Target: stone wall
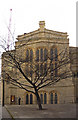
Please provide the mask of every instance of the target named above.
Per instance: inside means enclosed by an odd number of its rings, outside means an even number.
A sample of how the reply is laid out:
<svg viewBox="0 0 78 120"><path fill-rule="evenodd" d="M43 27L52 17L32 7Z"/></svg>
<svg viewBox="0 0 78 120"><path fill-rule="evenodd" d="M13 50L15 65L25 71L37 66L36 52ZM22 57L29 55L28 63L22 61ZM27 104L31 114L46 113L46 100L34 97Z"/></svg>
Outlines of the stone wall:
<svg viewBox="0 0 78 120"><path fill-rule="evenodd" d="M46 48L48 51L48 56L50 53L50 49L53 48L57 48L58 52L58 54L66 52L65 53L65 57L67 54L69 58L69 41L67 33L59 32L54 31L46 29L44 25L45 25L43 21L41 22L40 23L40 28L37 30L30 33L18 36L17 40L18 40L15 45L15 50L13 51L8 51L15 55L15 57L18 61L20 60L21 67L25 74L26 70L26 64L27 66L25 59L26 61L26 51L27 49L31 49L33 50L33 54L34 56L32 64L36 64L35 60L36 56L36 51L37 49ZM72 81L72 77L71 77L69 78L68 78L61 80L53 85L49 87L42 88L39 92L39 94L43 94L43 96L45 92L47 95L47 104L50 104L50 94L53 93L53 95L57 94L57 103L62 103L60 104L69 103L74 103L75 99L74 89L74 85ZM4 98L5 104L18 104L18 100L20 96L21 100L21 104L26 104L26 94L30 95L32 93L29 93L24 90L20 89L17 87L10 84L9 85L9 81L7 82L5 82L5 86L4 90L5 94ZM3 74L5 74L4 70L12 76L10 77L17 79L21 82L25 82L26 85L29 85L27 81L25 80L24 76L20 73L18 69L11 65L5 58L8 58L9 61L11 59L7 57L8 53L6 52L7 53L3 53L2 60L2 79L7 79L7 80L9 79L4 77L7 77ZM70 63L65 66L61 68L60 72L65 71L67 69L71 71L69 72L72 72L70 68ZM33 96L33 104L36 104L36 99L34 95ZM15 99L14 102L11 102L11 96ZM59 60L64 56L59 55ZM13 62L12 60L9 62ZM15 98L14 97L15 95ZM43 98L44 100L44 97Z"/></svg>

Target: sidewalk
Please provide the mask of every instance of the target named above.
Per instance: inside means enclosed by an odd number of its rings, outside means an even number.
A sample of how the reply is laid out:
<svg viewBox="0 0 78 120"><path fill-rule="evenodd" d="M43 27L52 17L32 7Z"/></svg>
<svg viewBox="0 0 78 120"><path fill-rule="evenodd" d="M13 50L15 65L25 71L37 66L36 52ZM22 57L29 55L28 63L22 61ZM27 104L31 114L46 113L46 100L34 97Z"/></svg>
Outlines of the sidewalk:
<svg viewBox="0 0 78 120"><path fill-rule="evenodd" d="M61 104L63 105L57 104L59 105L43 105L44 110L43 108L43 110L38 110L38 109L37 105L8 105L6 106L9 111L13 117L14 118L21 118L21 120L24 118L37 118L35 119L40 118L45 118L45 119L46 120L46 118L66 118L66 119L67 120L67 118L72 118L76 118L76 104ZM11 117L9 115L6 116Z"/></svg>
<svg viewBox="0 0 78 120"><path fill-rule="evenodd" d="M2 106L0 104L0 120L1 120L2 116Z"/></svg>
<svg viewBox="0 0 78 120"><path fill-rule="evenodd" d="M6 118L13 118L11 116L5 107L2 107L2 118L8 119Z"/></svg>

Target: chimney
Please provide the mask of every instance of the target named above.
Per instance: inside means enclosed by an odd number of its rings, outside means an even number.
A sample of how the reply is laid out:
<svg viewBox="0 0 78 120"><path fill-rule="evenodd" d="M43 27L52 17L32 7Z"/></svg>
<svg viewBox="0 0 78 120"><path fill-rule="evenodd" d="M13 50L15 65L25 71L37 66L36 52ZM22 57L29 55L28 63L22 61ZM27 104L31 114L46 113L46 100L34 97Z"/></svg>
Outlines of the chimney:
<svg viewBox="0 0 78 120"><path fill-rule="evenodd" d="M39 21L39 24L40 30L44 30L45 28L45 21Z"/></svg>

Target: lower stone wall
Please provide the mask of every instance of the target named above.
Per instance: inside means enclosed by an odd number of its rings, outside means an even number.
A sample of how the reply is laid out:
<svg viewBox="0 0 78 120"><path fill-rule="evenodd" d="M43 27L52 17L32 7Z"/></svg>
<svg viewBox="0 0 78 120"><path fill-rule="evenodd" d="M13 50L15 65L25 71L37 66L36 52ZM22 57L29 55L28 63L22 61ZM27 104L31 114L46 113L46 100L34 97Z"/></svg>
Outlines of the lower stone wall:
<svg viewBox="0 0 78 120"><path fill-rule="evenodd" d="M74 103L75 101L74 88L73 84L72 86L68 86L54 87L55 86L51 87L47 87L39 91L39 93L41 100L42 104L61 104ZM31 93L25 92L25 90L17 89L19 88L15 89L13 87L13 91L12 88L9 89L9 94L7 94L7 97L5 99L5 104L22 104L20 105L29 104L37 104L36 96L35 95Z"/></svg>

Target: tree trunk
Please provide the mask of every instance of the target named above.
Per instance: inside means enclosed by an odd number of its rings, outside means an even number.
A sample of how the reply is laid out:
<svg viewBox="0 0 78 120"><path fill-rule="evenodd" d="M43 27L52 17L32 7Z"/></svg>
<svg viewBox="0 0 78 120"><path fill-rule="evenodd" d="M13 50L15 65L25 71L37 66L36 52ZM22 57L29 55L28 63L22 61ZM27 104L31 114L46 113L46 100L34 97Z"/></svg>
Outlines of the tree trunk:
<svg viewBox="0 0 78 120"><path fill-rule="evenodd" d="M42 109L41 101L38 93L36 90L35 96L36 95L38 107L39 107L39 110L43 110Z"/></svg>

